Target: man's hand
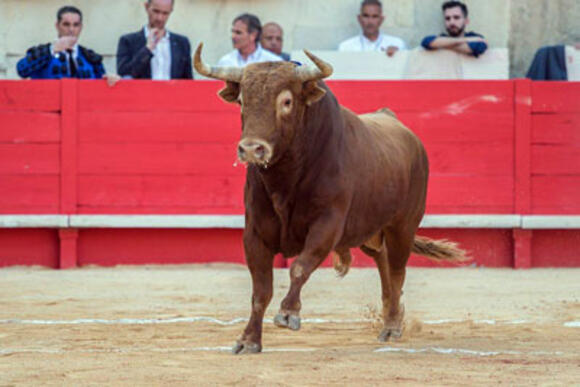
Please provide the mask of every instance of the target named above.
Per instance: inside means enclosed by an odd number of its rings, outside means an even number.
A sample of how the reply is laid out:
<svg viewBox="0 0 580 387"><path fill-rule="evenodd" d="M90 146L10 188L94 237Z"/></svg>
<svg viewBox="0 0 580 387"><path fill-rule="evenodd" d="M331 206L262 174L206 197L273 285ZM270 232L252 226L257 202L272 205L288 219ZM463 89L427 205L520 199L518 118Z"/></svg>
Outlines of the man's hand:
<svg viewBox="0 0 580 387"><path fill-rule="evenodd" d="M162 38L165 34L165 30L164 29L152 28L149 32L149 34L147 40L146 47L152 52L154 51L157 45Z"/></svg>
<svg viewBox="0 0 580 387"><path fill-rule="evenodd" d="M479 42L486 43L487 45L487 40L484 38L477 36L473 36L475 37L468 37L464 38L464 42L467 43L474 43Z"/></svg>
<svg viewBox="0 0 580 387"><path fill-rule="evenodd" d="M55 41L52 46L53 53L57 53L62 52L68 50L72 50L74 46L77 42L78 38L73 36L63 36Z"/></svg>
<svg viewBox="0 0 580 387"><path fill-rule="evenodd" d="M111 87L115 86L121 79L121 78L119 75L115 74L106 74L102 76L107 82L108 86Z"/></svg>
<svg viewBox="0 0 580 387"><path fill-rule="evenodd" d="M386 52L387 56L391 57L399 50L398 47L394 46L388 46L386 50Z"/></svg>

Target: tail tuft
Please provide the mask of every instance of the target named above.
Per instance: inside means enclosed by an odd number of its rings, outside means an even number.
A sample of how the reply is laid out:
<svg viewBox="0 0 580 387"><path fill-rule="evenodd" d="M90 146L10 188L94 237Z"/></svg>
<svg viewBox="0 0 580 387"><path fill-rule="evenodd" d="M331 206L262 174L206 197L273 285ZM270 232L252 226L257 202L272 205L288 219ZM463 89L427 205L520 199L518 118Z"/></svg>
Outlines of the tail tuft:
<svg viewBox="0 0 580 387"><path fill-rule="evenodd" d="M435 240L424 237L415 236L412 252L419 255L424 256L438 262L444 261L449 262L460 263L470 261L472 258L468 256L466 251L458 247L458 243L451 242L444 239L440 240Z"/></svg>

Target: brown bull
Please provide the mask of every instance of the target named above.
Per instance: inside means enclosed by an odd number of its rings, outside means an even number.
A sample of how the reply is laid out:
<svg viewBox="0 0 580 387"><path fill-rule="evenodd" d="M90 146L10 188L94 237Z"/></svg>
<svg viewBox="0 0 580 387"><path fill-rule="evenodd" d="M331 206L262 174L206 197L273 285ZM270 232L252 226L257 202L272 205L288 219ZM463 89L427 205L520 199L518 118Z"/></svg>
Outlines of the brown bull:
<svg viewBox="0 0 580 387"><path fill-rule="evenodd" d="M440 260L461 261L465 255L453 244L414 236L424 214L428 176L428 159L420 140L387 109L370 114L358 115L339 105L334 96L321 80L332 74L332 67L310 53L304 51L317 67L309 68L286 62L271 62L252 64L243 69L211 67L201 62L201 44L195 52L195 69L203 75L227 81L226 87L218 93L225 101L241 104L242 136L238 146L238 159L248 164L245 191L245 226L243 240L246 258L253 282L252 308L249 323L233 349L234 353L261 352L262 326L264 314L273 294L273 262L275 254L281 253L286 257L297 256L290 269L291 286L274 321L277 326L296 330L300 329L301 289L312 273L332 251L336 253L335 268L340 275L345 275L351 262L350 248L359 247L376 261L381 278L384 327L378 338L382 341L401 336L404 309L400 302L406 264L411 252Z"/></svg>

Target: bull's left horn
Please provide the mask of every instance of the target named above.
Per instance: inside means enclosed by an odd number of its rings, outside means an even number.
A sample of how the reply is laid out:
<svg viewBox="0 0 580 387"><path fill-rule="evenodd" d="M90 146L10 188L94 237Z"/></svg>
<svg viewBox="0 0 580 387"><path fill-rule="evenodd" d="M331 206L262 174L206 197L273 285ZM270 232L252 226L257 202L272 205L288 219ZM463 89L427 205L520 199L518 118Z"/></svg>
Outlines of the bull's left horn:
<svg viewBox="0 0 580 387"><path fill-rule="evenodd" d="M315 64L318 68L310 68L303 66L296 67L296 71L298 78L302 81L316 80L329 77L333 72L332 66L328 63L322 60L307 50L304 50L304 52Z"/></svg>
<svg viewBox="0 0 580 387"><path fill-rule="evenodd" d="M201 58L201 54L203 46L203 43L200 43L197 48L194 55L194 66L197 72L202 75L208 77L221 80L234 82L238 83L241 81L243 73L243 69L236 67L212 67L204 63Z"/></svg>

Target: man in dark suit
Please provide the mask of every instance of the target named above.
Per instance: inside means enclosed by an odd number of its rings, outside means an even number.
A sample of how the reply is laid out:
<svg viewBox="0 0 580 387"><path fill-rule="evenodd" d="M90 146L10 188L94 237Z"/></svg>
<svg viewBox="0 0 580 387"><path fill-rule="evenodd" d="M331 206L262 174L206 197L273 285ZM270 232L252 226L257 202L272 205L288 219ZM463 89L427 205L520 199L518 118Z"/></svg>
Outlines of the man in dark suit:
<svg viewBox="0 0 580 387"><path fill-rule="evenodd" d="M187 37L167 31L165 27L170 15L173 10L174 0L148 0L144 5L148 16L148 24L144 28L137 32L124 35L120 38L117 51L117 73L123 77L131 77L135 79L155 79L159 80L180 79L192 79L191 47Z"/></svg>

